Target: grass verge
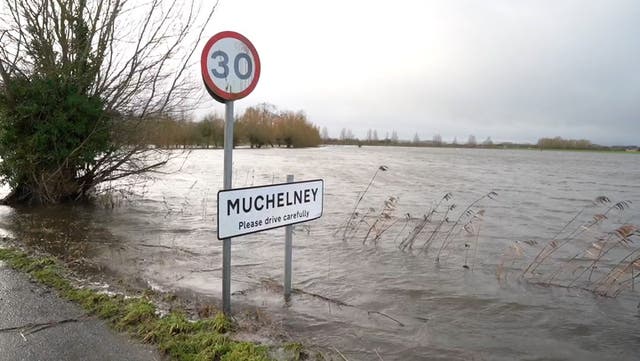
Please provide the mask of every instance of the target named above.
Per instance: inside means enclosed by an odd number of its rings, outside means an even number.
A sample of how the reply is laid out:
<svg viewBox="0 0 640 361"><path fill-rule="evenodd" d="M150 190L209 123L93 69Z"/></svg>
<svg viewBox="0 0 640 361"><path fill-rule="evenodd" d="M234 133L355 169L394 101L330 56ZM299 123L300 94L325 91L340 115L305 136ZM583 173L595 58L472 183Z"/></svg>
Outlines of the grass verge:
<svg viewBox="0 0 640 361"><path fill-rule="evenodd" d="M234 325L219 312L215 317L195 321L189 320L185 312L173 311L161 318L156 311L156 306L146 297L129 298L122 295L109 296L92 290L75 287L65 276L68 272L55 258L49 257L40 258L31 256L21 250L10 248L0 248L0 259L12 268L28 274L36 281L57 290L62 297L78 303L89 313L105 320L117 330L128 334L144 342L156 345L160 351L177 360L193 361L200 360L239 361L264 361L271 360L267 347L245 342L232 340L228 335Z"/></svg>

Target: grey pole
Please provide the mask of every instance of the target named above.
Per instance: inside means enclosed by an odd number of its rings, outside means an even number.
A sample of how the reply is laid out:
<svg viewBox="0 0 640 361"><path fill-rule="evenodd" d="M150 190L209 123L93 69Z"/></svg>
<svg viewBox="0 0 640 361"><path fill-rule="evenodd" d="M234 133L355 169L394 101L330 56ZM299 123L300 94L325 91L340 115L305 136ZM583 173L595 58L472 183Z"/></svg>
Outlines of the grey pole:
<svg viewBox="0 0 640 361"><path fill-rule="evenodd" d="M289 301L291 296L292 288L292 234L293 226L288 224L285 228L285 265L284 288L284 293L285 301ZM287 183L291 183L295 180L293 175L287 175Z"/></svg>
<svg viewBox="0 0 640 361"><path fill-rule="evenodd" d="M227 101L225 104L225 118L224 141L224 178L223 189L227 190L232 188L232 163L234 116L234 110L233 101ZM231 238L223 239L223 267L222 293L223 313L226 315L231 315L231 300L230 296L231 280Z"/></svg>

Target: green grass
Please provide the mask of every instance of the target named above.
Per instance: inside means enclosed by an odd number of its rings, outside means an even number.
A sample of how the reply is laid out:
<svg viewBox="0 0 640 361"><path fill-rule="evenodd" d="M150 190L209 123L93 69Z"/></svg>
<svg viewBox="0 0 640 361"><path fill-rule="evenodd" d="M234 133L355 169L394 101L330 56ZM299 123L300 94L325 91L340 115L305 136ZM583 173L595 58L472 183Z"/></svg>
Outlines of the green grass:
<svg viewBox="0 0 640 361"><path fill-rule="evenodd" d="M285 350L289 351L292 355L292 361L298 361L306 359L308 356L302 344L297 342L290 342L292 343L287 343L284 347Z"/></svg>
<svg viewBox="0 0 640 361"><path fill-rule="evenodd" d="M213 318L194 321L188 319L185 313L174 311L163 317L159 317L156 311L156 307L147 297L129 298L119 295L111 296L73 286L65 277L67 270L52 257L40 258L32 257L18 249L0 248L0 259L12 268L28 274L35 280L58 291L61 296L82 306L90 315L94 315L107 321L117 330L127 333L144 342L156 345L160 351L176 360L193 361L207 360L232 361L270 361L267 347L246 342L234 341L229 336L229 332L233 330L233 324L220 312Z"/></svg>

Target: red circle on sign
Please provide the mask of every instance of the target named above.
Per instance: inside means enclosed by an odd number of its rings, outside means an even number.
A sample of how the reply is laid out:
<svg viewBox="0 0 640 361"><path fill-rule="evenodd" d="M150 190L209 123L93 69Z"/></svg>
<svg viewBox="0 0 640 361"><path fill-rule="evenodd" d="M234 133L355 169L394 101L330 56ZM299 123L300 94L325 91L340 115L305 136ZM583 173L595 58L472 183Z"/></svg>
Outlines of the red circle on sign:
<svg viewBox="0 0 640 361"><path fill-rule="evenodd" d="M204 46L201 57L201 72L205 86L211 95L218 101L223 102L231 101L243 98L252 92L256 86L259 79L261 68L259 56L253 44L245 37L237 32L229 31L223 31L211 37ZM251 54L253 65L253 77L249 85L242 90L236 93L225 90L216 85L208 66L208 61L211 51L215 44L224 39L235 39L243 44L248 49ZM228 73L230 68L226 68Z"/></svg>

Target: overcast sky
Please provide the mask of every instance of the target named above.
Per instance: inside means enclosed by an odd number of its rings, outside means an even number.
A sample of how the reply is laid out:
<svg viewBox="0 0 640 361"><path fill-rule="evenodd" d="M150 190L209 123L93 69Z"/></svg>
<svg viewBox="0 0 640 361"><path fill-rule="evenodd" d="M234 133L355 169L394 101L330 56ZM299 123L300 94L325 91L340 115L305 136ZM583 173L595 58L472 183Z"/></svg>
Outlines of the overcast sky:
<svg viewBox="0 0 640 361"><path fill-rule="evenodd" d="M403 139L411 139L416 131L421 139L431 139L438 133L448 142L455 137L462 143L473 133L480 142L489 136L495 141L536 141L541 137L585 138L601 144L640 144L640 0L546 0L516 1L512 0L378 1L221 0L209 30L210 36L225 29L240 32L252 41L261 57L262 73L257 88L247 97L236 102L237 111L265 101L287 110L303 110L314 124L328 128L331 136L337 136L342 128L349 128L362 139L368 129L376 129L380 138L395 129ZM203 106L223 114L224 108L212 100Z"/></svg>

